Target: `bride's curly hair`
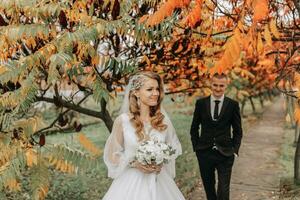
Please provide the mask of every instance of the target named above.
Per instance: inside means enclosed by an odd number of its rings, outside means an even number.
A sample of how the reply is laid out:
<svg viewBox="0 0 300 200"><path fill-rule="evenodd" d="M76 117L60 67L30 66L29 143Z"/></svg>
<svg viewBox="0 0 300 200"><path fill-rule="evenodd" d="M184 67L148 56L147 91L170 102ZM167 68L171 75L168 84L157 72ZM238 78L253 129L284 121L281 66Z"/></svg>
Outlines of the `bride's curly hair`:
<svg viewBox="0 0 300 200"><path fill-rule="evenodd" d="M158 102L156 106L150 106L150 118L151 126L155 129L159 131L163 131L167 129L167 125L163 123L164 116L161 112L160 107L161 107L161 103L164 97L164 91L163 82L160 76L157 74L153 72L149 71L143 71L135 74L131 77L131 89L129 93L129 111L132 115L133 116L130 121L136 129L136 133L139 140L140 141L146 139L146 136L144 132L144 125L140 118L140 108L138 104L138 99L136 95L135 96L135 91L139 90L144 84L146 78L154 79L158 82L159 90L159 95Z"/></svg>

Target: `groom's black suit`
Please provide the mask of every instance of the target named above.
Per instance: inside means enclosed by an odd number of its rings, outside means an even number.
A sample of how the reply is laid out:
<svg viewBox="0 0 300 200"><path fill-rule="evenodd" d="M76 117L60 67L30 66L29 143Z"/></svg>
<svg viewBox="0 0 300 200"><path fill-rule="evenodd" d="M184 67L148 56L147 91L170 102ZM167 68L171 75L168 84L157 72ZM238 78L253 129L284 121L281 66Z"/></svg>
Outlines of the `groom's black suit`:
<svg viewBox="0 0 300 200"><path fill-rule="evenodd" d="M242 133L241 118L240 116L239 103L225 96L223 102L218 120L213 120L211 113L211 105L210 96L199 100L196 103L193 119L190 132L193 148L196 153L198 160L202 179L208 200L229 200L229 189L232 167L234 159L234 154L238 154L239 148L241 143ZM218 176L218 191L215 190L215 170L217 170ZM199 136L199 127L201 127L201 133ZM232 129L232 135L231 132L231 127Z"/></svg>

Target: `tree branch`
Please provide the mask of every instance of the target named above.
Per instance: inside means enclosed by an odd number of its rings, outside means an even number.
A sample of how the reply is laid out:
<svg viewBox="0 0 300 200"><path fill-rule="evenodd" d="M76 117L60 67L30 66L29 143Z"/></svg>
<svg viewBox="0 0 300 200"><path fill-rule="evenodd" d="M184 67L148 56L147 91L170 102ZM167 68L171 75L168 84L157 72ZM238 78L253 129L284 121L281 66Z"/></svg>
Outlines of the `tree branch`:
<svg viewBox="0 0 300 200"><path fill-rule="evenodd" d="M189 90L193 90L205 88L209 88L204 86L203 86L201 87L192 87L179 90L175 91L166 92L165 94L168 95L172 94L181 93L189 92Z"/></svg>
<svg viewBox="0 0 300 200"><path fill-rule="evenodd" d="M99 112L85 108L82 107L78 105L73 104L64 100L61 99L59 100L62 106L86 115L92 116L98 118L103 119L104 117L102 112ZM37 96L36 99L36 101L43 101L47 102L52 103L54 104L55 100L52 98Z"/></svg>
<svg viewBox="0 0 300 200"><path fill-rule="evenodd" d="M298 15L300 15L300 1L298 0L293 0L295 6L298 12Z"/></svg>
<svg viewBox="0 0 300 200"><path fill-rule="evenodd" d="M68 108L68 109L58 115L58 117L47 127L41 129L35 132L33 135L41 134L42 133L46 130L52 128L59 119L61 115L62 116L71 110L71 108ZM78 108L80 104L89 96L91 95L87 95L83 98L75 105L73 106L78 106ZM65 102L68 103L70 102ZM45 98L44 96L43 98Z"/></svg>

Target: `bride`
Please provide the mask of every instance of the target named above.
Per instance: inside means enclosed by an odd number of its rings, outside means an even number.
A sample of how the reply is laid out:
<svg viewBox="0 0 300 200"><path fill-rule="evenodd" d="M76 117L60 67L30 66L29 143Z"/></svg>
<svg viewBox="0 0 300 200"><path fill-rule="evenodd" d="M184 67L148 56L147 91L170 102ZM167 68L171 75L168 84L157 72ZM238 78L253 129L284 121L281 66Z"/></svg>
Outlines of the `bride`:
<svg viewBox="0 0 300 200"><path fill-rule="evenodd" d="M135 74L130 80L125 92L125 96L121 111L122 114L117 117L114 123L112 132L105 144L104 153L104 161L108 169L108 176L114 179L109 189L102 200L185 200L182 194L179 190L173 179L175 176L175 158L182 153L180 141L178 139L173 126L167 115L161 107L161 103L164 96L163 82L158 74L144 71ZM174 158L168 164L160 165L143 165L134 159L136 150L140 143L148 140L154 140L167 143L173 147L176 151Z"/></svg>

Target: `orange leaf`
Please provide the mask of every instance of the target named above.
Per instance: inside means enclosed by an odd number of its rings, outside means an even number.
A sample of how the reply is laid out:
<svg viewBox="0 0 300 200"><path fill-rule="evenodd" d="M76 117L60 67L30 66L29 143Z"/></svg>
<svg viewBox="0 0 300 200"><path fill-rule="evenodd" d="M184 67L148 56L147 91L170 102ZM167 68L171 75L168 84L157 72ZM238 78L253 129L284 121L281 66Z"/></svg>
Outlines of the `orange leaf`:
<svg viewBox="0 0 300 200"><path fill-rule="evenodd" d="M262 60L261 60L257 63L260 65L269 66L273 66L274 64L274 60L272 59L264 59Z"/></svg>
<svg viewBox="0 0 300 200"><path fill-rule="evenodd" d="M185 24L191 27L194 27L199 20L200 22L201 16L201 14L202 0L198 0L196 3L195 7L192 10L187 17L183 20Z"/></svg>
<svg viewBox="0 0 300 200"><path fill-rule="evenodd" d="M97 65L98 65L100 60L100 56L99 55L95 55L97 56L92 57L92 65L96 66Z"/></svg>
<svg viewBox="0 0 300 200"><path fill-rule="evenodd" d="M217 70L218 74L222 74L224 72L224 68L221 66L219 66Z"/></svg>
<svg viewBox="0 0 300 200"><path fill-rule="evenodd" d="M251 6L252 0L246 0L245 3L249 8Z"/></svg>
<svg viewBox="0 0 300 200"><path fill-rule="evenodd" d="M149 15L144 15L139 19L139 23L143 23L144 22L148 19Z"/></svg>
<svg viewBox="0 0 300 200"><path fill-rule="evenodd" d="M183 1L173 0L168 0L168 1L162 4L161 6L153 15L149 16L149 17L146 23L149 26L153 26L158 24L166 17L170 16L176 8L180 8L189 4L190 0L186 0L182 2Z"/></svg>
<svg viewBox="0 0 300 200"><path fill-rule="evenodd" d="M296 106L294 113L294 117L296 122L299 123L300 123L300 107L298 106Z"/></svg>
<svg viewBox="0 0 300 200"><path fill-rule="evenodd" d="M207 35L203 41L202 44L206 44L210 41L213 29L211 28L210 28L207 33Z"/></svg>
<svg viewBox="0 0 300 200"><path fill-rule="evenodd" d="M256 0L256 2L254 6L254 12L253 21L255 22L260 21L267 17L268 15L269 10L268 8L268 4L267 0Z"/></svg>
<svg viewBox="0 0 300 200"><path fill-rule="evenodd" d="M90 152L96 156L99 156L101 154L101 150L96 147L85 135L81 133L82 134L79 134L77 138L81 145Z"/></svg>
<svg viewBox="0 0 300 200"><path fill-rule="evenodd" d="M216 66L209 69L209 74L212 75L216 73L217 71L217 67Z"/></svg>
<svg viewBox="0 0 300 200"><path fill-rule="evenodd" d="M238 59L240 55L241 50L240 48L240 44L239 44L237 39L236 38L235 36L233 39L232 37L232 40L230 44L231 48L229 46L229 50L234 57L234 60Z"/></svg>
<svg viewBox="0 0 300 200"><path fill-rule="evenodd" d="M298 55L293 58L293 62L299 63L300 62L300 55ZM0 72L0 74L2 73ZM0 70L0 71L2 71Z"/></svg>

